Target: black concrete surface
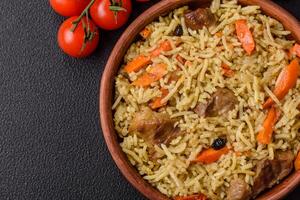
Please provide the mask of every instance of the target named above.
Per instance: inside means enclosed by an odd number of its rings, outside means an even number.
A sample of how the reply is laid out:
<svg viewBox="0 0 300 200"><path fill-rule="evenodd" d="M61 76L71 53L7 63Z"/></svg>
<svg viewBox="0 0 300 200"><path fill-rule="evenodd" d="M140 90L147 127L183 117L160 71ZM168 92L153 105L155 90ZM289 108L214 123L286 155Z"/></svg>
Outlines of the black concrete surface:
<svg viewBox="0 0 300 200"><path fill-rule="evenodd" d="M64 19L53 12L49 6L48 1L28 0L0 0L0 199L10 200L20 200L77 199L88 200L92 199L115 200L137 200L143 198L122 176L109 155L103 139L98 117L98 101L99 81L107 59L115 43L124 29L111 32L101 31L100 44L93 56L80 60L71 58L61 52L57 45L56 34L59 26ZM280 4L300 19L300 0L275 0ZM131 21L155 1L149 3L139 4L135 3ZM300 199L300 187L285 198L291 200Z"/></svg>

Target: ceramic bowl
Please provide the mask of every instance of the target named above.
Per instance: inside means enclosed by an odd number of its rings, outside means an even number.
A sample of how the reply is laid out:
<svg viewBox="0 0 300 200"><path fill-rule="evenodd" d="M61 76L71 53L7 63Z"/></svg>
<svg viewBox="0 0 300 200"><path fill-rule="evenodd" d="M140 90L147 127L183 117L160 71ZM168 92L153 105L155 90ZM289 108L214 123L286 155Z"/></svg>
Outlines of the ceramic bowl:
<svg viewBox="0 0 300 200"><path fill-rule="evenodd" d="M119 39L111 53L102 76L99 102L100 118L102 128L105 140L112 157L120 170L127 180L139 191L147 198L153 200L167 200L168 198L153 187L139 175L137 171L130 163L119 145L119 140L116 131L114 130L112 104L114 92L114 79L123 60L123 58L127 50L134 40L137 34L147 25L158 18L159 16L163 16L176 8L186 5L193 7L206 7L210 5L211 0L163 0L150 8L138 17L126 30ZM285 10L270 0L239 0L240 5L259 5L264 13L276 19L282 23L286 29L291 31L294 38L300 43L300 24L294 17ZM297 186L300 181L300 171L294 172L277 185L261 194L257 199L272 200L279 199L283 197Z"/></svg>

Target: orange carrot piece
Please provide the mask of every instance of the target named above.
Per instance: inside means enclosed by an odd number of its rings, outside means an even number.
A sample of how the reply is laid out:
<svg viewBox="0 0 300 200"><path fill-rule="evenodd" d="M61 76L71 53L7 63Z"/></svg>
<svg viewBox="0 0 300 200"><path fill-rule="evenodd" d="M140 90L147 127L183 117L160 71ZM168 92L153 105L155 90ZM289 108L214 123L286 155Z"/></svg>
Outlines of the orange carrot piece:
<svg viewBox="0 0 300 200"><path fill-rule="evenodd" d="M163 51L168 51L172 50L172 48L171 43L167 40L160 44L158 48L154 49L151 53L151 56L140 55L135 58L124 67L124 69L127 73L136 72L151 63L151 58L159 56Z"/></svg>
<svg viewBox="0 0 300 200"><path fill-rule="evenodd" d="M290 50L290 56L294 55L298 55L296 56L300 57L300 45L296 43Z"/></svg>
<svg viewBox="0 0 300 200"><path fill-rule="evenodd" d="M173 49L172 48L171 43L167 40L163 41L165 42L160 43L159 47L155 49L151 52L151 56L154 57L156 57L160 55L161 53L161 52L165 51L169 51Z"/></svg>
<svg viewBox="0 0 300 200"><path fill-rule="evenodd" d="M140 33L141 36L145 39L149 38L151 34L151 30L148 28L144 28Z"/></svg>
<svg viewBox="0 0 300 200"><path fill-rule="evenodd" d="M124 67L124 70L128 73L135 72L141 69L147 65L151 63L151 58L148 56L140 55L135 58Z"/></svg>
<svg viewBox="0 0 300 200"><path fill-rule="evenodd" d="M162 99L168 95L169 91L168 89L161 88L163 89L160 90L162 94L161 97L157 97L151 101L152 102L148 105L153 109L156 109L166 105L168 103L164 103L164 105L161 101Z"/></svg>
<svg viewBox="0 0 300 200"><path fill-rule="evenodd" d="M295 170L300 170L300 151L299 151L294 162Z"/></svg>
<svg viewBox="0 0 300 200"><path fill-rule="evenodd" d="M239 152L241 151L237 151L233 152L237 155L236 156L240 157L238 156L244 156L242 155L246 156L250 156L251 155L251 151L247 150L249 151Z"/></svg>
<svg viewBox="0 0 300 200"><path fill-rule="evenodd" d="M169 72L167 70L167 65L163 63L161 63L151 67L151 69L147 72L145 73L140 77L132 83L132 84L136 86L140 86L144 87L148 86L152 83L159 80L160 79Z"/></svg>
<svg viewBox="0 0 300 200"><path fill-rule="evenodd" d="M235 21L235 24L237 36L240 42L241 42L244 49L247 53L248 55L252 55L251 54L255 47L255 42L253 38L252 34L247 25L247 20L243 19L242 19Z"/></svg>
<svg viewBox="0 0 300 200"><path fill-rule="evenodd" d="M295 86L297 81L300 69L298 60L296 59L294 59L291 63L282 70L277 79L275 84L275 88L273 91L274 95L280 100L282 100L289 91L289 90ZM263 109L268 108L274 104L274 102L272 98L268 98L266 102L263 105Z"/></svg>
<svg viewBox="0 0 300 200"><path fill-rule="evenodd" d="M258 142L262 144L270 144L271 142L272 137L273 129L280 115L280 112L276 110L276 109L273 105L268 112L268 113L264 121L262 129L258 134L257 137Z"/></svg>
<svg viewBox="0 0 300 200"><path fill-rule="evenodd" d="M186 61L185 59L178 54L176 57L176 60L180 63L184 65Z"/></svg>
<svg viewBox="0 0 300 200"><path fill-rule="evenodd" d="M223 71L223 75L227 77L233 77L234 76L234 72L227 64L223 63L221 65Z"/></svg>
<svg viewBox="0 0 300 200"><path fill-rule="evenodd" d="M201 194L197 194L186 196L178 196L173 199L175 200L207 200L207 197L203 194L199 193Z"/></svg>
<svg viewBox="0 0 300 200"><path fill-rule="evenodd" d="M215 162L220 159L221 156L228 153L230 151L228 147L226 146L221 149L217 150L211 148L204 150L201 152L200 153L194 161L195 162L200 162L204 164L209 164Z"/></svg>

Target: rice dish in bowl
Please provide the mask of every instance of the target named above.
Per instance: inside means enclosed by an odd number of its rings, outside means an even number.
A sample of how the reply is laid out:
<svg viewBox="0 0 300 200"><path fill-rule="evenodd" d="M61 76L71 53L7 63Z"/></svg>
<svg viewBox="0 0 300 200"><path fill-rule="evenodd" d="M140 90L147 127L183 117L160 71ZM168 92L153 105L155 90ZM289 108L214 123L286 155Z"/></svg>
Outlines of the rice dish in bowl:
<svg viewBox="0 0 300 200"><path fill-rule="evenodd" d="M115 101L113 107L115 128L122 140L120 144L132 165L136 167L141 176L169 198L182 199L189 197L215 199L252 199L264 190L273 186L289 174L294 168L294 163L300 147L299 139L300 95L299 65L297 59L297 45L289 36L290 32L285 30L280 22L261 13L259 6L239 6L236 1L213 1L211 7L206 9L194 9L183 7L177 9L147 26L141 33L142 39L132 44L124 59L124 63L115 79Z"/></svg>

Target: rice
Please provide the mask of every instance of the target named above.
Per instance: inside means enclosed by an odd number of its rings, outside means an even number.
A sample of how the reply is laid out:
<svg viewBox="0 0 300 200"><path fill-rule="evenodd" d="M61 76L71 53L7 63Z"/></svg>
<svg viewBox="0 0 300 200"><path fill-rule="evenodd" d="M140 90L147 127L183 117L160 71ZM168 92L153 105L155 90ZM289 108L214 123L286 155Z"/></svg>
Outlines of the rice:
<svg viewBox="0 0 300 200"><path fill-rule="evenodd" d="M280 101L272 92L276 79L282 68L290 62L285 52L293 45L294 41L287 40L285 36L289 34L278 21L262 14L259 6L250 6L242 7L235 1L226 1L214 0L210 9L218 18L217 24L210 29L191 30L187 27L183 16L188 7L179 8L151 23L146 27L153 32L149 38L142 42L133 43L129 49L124 59L124 65L140 54L147 54L157 47L160 42L167 40L171 42L172 50L152 59L153 63L165 63L169 73L175 73L179 77L177 81L169 81L169 74L147 87L137 87L130 84L150 68L124 75L122 68L116 78L115 85L115 101L113 105L115 128L122 140L120 144L132 165L136 167L141 176L148 181L161 192L170 197L201 193L211 199L226 199L226 192L232 179L240 177L252 187L256 163L263 159L274 159L274 155L277 150L291 150L295 155L300 149L299 123L300 113L296 108L300 103L300 82L299 77L295 87L289 91L284 100ZM159 113L167 113L172 119L176 119L175 126L186 134L173 139L168 145L162 144L153 146L157 160L150 159L151 153L148 143L135 132L129 130L130 124L136 113L148 106L149 101L162 96L162 102L168 104L159 109ZM198 103L203 103L220 87L225 87L231 90L238 98L239 104L225 116L202 118L192 111ZM274 134L272 143L268 145L258 144L256 137L262 126L266 113L261 106L267 97L271 97L281 109L282 116L274 127ZM227 138L227 145L232 150L212 164L195 164L191 163L201 151L211 145L214 139L225 134ZM234 22L239 19L246 19L255 39L256 49L252 55L247 56L235 33ZM220 66L223 62L236 72L231 78L224 77ZM179 23L183 29L183 35L179 37L171 34ZM160 87L166 88L170 93L163 97ZM176 59L177 54L187 61L183 64ZM179 47L175 45L178 41L182 42ZM216 33L222 33L221 37L217 37ZM235 152L243 153L238 156Z"/></svg>

